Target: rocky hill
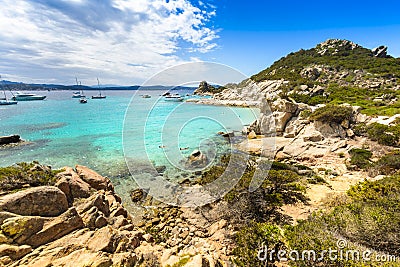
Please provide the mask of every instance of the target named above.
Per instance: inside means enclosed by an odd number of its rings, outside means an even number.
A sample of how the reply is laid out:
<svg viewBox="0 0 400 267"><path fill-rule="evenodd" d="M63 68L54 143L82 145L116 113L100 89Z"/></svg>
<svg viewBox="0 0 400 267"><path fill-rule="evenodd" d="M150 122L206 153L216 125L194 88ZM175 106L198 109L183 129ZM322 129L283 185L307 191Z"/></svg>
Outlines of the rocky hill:
<svg viewBox="0 0 400 267"><path fill-rule="evenodd" d="M337 104L347 103L361 107L364 114L373 115L393 115L400 112L400 105L398 101L400 97L400 58L394 58L386 54L387 48L383 46L371 50L346 40L332 39L322 43L311 49L291 53L277 61L266 69L239 84L227 85L227 89L218 94L214 94L214 99L221 101L260 101L265 98L269 101L279 98L292 98L295 102L312 105L332 103Z"/></svg>
<svg viewBox="0 0 400 267"><path fill-rule="evenodd" d="M278 222L268 217L257 218L257 224L248 224L240 230L236 240L239 266L264 266L252 249L267 239L269 249L286 249L322 251L337 247L338 240L345 241L347 249L370 250L377 257L380 252L392 255L399 256L399 242L396 228L399 222L393 200L399 198L400 178L400 59L389 56L386 47L368 49L349 41L333 39L320 44L314 48L289 54L265 70L238 84L229 84L224 91L214 94L212 99L197 101L208 104L259 107L261 112L259 119L242 131L248 137L237 146L240 150L275 161L272 165L282 170L291 170L306 177L307 183L302 183L307 200L284 203L280 208L281 216ZM289 261L287 265L273 258L268 259L271 266L361 266L359 261L332 262L328 260L314 261ZM268 194L262 197L256 191L251 196L257 204L268 202L273 194L267 182ZM279 174L279 181L296 180L289 171ZM399 266L399 262L391 262L384 265L372 260L368 266ZM276 173L272 168L266 179L272 179ZM293 193L286 192L279 197L287 196ZM235 196L234 201L238 202L242 198ZM287 223L288 217L294 221Z"/></svg>

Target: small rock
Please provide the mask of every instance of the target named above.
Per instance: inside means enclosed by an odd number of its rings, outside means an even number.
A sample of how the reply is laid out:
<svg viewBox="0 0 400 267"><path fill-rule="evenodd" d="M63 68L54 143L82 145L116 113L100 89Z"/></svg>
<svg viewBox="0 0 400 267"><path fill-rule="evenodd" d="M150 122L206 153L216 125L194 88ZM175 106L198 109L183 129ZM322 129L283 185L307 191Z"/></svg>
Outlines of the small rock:
<svg viewBox="0 0 400 267"><path fill-rule="evenodd" d="M257 137L256 133L253 131L252 131L248 134L248 138L251 139L256 139Z"/></svg>
<svg viewBox="0 0 400 267"><path fill-rule="evenodd" d="M130 193L130 197L132 201L133 202L135 203L141 201L144 197L145 193L144 193L143 189L139 189L141 188L133 190Z"/></svg>
<svg viewBox="0 0 400 267"><path fill-rule="evenodd" d="M95 227L97 228L101 228L107 225L107 220L104 216L100 215L100 216L96 218L95 223Z"/></svg>
<svg viewBox="0 0 400 267"><path fill-rule="evenodd" d="M154 242L154 239L152 235L148 234L144 234L142 238L147 242L150 243Z"/></svg>
<svg viewBox="0 0 400 267"><path fill-rule="evenodd" d="M23 257L32 251L32 247L31 247L27 245L18 246L12 245L0 244L0 257L8 256L9 257L13 260L17 260Z"/></svg>
<svg viewBox="0 0 400 267"><path fill-rule="evenodd" d="M111 253L113 253L115 249L113 243L113 238L115 234L114 230L109 226L100 229L95 232L92 237L89 241L87 245L88 248L94 251L101 251Z"/></svg>

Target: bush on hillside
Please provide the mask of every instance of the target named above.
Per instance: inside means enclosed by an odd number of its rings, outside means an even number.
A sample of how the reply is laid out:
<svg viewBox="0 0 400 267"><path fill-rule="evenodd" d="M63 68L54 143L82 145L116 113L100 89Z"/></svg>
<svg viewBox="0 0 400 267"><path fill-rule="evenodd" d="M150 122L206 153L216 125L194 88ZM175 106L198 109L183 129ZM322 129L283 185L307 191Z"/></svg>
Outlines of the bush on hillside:
<svg viewBox="0 0 400 267"><path fill-rule="evenodd" d="M378 170L380 174L388 175L392 175L400 171L400 151L396 150L386 155L381 158L374 164L374 168Z"/></svg>
<svg viewBox="0 0 400 267"><path fill-rule="evenodd" d="M350 121L352 114L352 108L350 107L339 106L333 105L328 105L317 109L313 112L309 118L312 121L320 121L328 123L334 122L335 123L341 123L345 120L346 120Z"/></svg>
<svg viewBox="0 0 400 267"><path fill-rule="evenodd" d="M366 129L367 131L367 135L371 140L376 141L380 144L390 146L397 146L399 142L400 134L399 127L397 126L390 126L377 123L373 123L369 125L368 125Z"/></svg>
<svg viewBox="0 0 400 267"><path fill-rule="evenodd" d="M7 192L21 189L27 186L27 185L32 186L54 185L55 181L55 175L61 171L59 170L51 170L51 168L47 166L43 166L36 162L28 163L23 162L7 167L0 167L0 192Z"/></svg>
<svg viewBox="0 0 400 267"><path fill-rule="evenodd" d="M372 156L372 152L368 150L364 149L354 148L350 150L349 153L351 157L350 163L353 165L354 165L361 169L366 169L366 168L371 166L372 165L370 160Z"/></svg>

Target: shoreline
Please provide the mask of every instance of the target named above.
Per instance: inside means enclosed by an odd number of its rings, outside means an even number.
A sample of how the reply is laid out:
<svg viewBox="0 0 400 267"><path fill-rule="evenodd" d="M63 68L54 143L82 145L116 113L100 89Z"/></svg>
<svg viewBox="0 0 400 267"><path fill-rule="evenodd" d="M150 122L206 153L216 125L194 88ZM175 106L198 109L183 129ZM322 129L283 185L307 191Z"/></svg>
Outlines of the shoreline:
<svg viewBox="0 0 400 267"><path fill-rule="evenodd" d="M251 101L231 100L219 100L211 98L205 98L203 99L188 99L184 102L190 103L194 103L204 105L221 106L225 106L249 108L259 108L260 101Z"/></svg>

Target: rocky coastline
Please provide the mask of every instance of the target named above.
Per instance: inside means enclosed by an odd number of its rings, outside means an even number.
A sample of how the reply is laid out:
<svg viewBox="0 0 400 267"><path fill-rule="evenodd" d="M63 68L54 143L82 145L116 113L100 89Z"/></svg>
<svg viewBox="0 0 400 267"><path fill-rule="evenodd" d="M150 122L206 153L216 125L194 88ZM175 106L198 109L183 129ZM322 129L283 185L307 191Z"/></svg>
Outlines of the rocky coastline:
<svg viewBox="0 0 400 267"><path fill-rule="evenodd" d="M215 211L204 214L194 210L160 206L147 211L141 220L135 221L129 212L125 209L120 197L116 193L110 180L84 166L68 167L55 171L49 166L32 163L24 173L36 175L36 179L45 179L42 177L52 177L48 185L33 186L32 176L28 183L22 184L16 182L8 184L2 176L0 203L0 266L175 266L176 263L185 262L186 266L229 266L229 241L233 229ZM19 164L12 168L22 168Z"/></svg>

